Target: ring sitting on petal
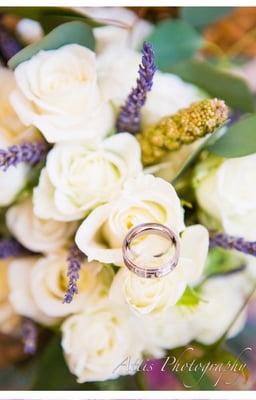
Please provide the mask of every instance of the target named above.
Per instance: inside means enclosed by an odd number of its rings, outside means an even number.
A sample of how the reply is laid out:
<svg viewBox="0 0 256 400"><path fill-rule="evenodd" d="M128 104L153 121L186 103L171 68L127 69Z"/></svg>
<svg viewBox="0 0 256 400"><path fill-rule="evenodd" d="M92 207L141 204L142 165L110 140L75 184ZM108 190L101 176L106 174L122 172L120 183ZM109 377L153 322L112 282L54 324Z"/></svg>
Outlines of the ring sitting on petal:
<svg viewBox="0 0 256 400"><path fill-rule="evenodd" d="M159 278L168 274L177 266L180 255L180 241L178 236L168 227L164 225L156 223L145 223L136 226L129 231L123 242L122 250L124 263L128 269L140 277L145 278ZM167 239L170 249L174 246L174 251L172 255L168 256L168 259L161 264L157 266L154 265L157 258L159 260L166 253L161 251L152 256L152 260L151 265L144 266L140 265L135 259L137 254L132 248L132 246L140 237L146 235L156 235Z"/></svg>

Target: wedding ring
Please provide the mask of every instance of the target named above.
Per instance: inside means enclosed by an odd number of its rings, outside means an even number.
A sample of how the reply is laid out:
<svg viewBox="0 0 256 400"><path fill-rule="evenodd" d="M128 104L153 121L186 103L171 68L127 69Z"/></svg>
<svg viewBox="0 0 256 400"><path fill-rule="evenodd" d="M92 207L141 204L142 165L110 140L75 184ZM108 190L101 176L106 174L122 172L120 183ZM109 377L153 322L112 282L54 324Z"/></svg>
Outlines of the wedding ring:
<svg viewBox="0 0 256 400"><path fill-rule="evenodd" d="M179 238L171 229L164 225L156 223L145 223L136 226L129 231L125 238L123 242L122 250L124 263L128 269L140 277L145 278L159 278L164 276L170 273L177 265L179 260L180 252L180 242ZM134 244L138 238L145 235L156 235L167 239L170 250L174 245L174 254L170 255L166 261L162 264L156 267L153 265L141 266L136 263L135 258L137 256L136 252L132 248L132 244ZM163 256L165 252L161 252L152 256L152 261L158 259Z"/></svg>

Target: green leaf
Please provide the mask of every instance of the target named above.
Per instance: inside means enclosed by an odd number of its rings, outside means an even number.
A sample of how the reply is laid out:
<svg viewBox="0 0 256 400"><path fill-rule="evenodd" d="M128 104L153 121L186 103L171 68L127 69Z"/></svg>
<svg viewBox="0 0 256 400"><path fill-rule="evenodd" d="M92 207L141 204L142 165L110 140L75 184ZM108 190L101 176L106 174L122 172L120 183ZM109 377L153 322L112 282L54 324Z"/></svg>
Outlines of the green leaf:
<svg viewBox="0 0 256 400"><path fill-rule="evenodd" d="M170 66L169 71L175 73L183 79L200 87L206 91L212 96L222 99L230 106L235 109L245 112L253 112L255 109L255 104L253 95L244 79L230 72L221 70L215 66L203 61L195 60L190 60L178 64L174 66Z"/></svg>
<svg viewBox="0 0 256 400"><path fill-rule="evenodd" d="M198 343L193 342L186 346L173 349L168 352L168 355L172 361L172 363L170 366L170 371L174 372L174 373L179 380L182 385L187 389L192 390L215 390L214 382L209 375L208 371L202 372L203 366L200 362L200 355L204 350L204 346ZM168 364L165 369L168 371Z"/></svg>
<svg viewBox="0 0 256 400"><path fill-rule="evenodd" d="M204 274L208 277L215 275L220 275L238 271L240 270L244 263L243 258L239 255L230 251L217 247L209 251L206 263Z"/></svg>
<svg viewBox="0 0 256 400"><path fill-rule="evenodd" d="M186 389L195 390L215 390L214 384L209 375L205 374L203 376L202 371L203 370L199 370L183 371L183 372L175 370L175 374Z"/></svg>
<svg viewBox="0 0 256 400"><path fill-rule="evenodd" d="M237 381L240 375L243 379L244 383L248 382L249 374L247 366L243 359L226 348L220 346L219 341L211 345L206 345L196 342L192 342L190 345L172 350L168 354L172 362L171 367L179 379L182 384L189 390L216 390L225 385L231 384Z"/></svg>
<svg viewBox="0 0 256 400"><path fill-rule="evenodd" d="M195 27L203 27L215 22L216 21L224 17L230 13L233 9L233 7L182 7L180 16L183 19L188 23Z"/></svg>
<svg viewBox="0 0 256 400"><path fill-rule="evenodd" d="M1 13L4 13L10 15L15 15L20 17L25 18L33 19L38 21L40 18L41 12L40 7L1 7Z"/></svg>
<svg viewBox="0 0 256 400"><path fill-rule="evenodd" d="M117 379L111 380L101 381L97 382L97 389L100 390L127 390L138 390L139 388L135 378L138 374L134 375L136 376L132 376L126 375L128 376L122 376Z"/></svg>
<svg viewBox="0 0 256 400"><path fill-rule="evenodd" d="M26 363L20 363L16 365L11 365L3 367L5 368L0 368L0 390L29 390L32 382L35 377L36 371L33 363L29 363L25 362Z"/></svg>
<svg viewBox="0 0 256 400"><path fill-rule="evenodd" d="M252 115L242 119L238 122L229 127L221 137L216 140L213 144L208 147L208 150L213 153L223 157L229 158L245 156L256 152L256 114Z"/></svg>
<svg viewBox="0 0 256 400"><path fill-rule="evenodd" d="M208 346L208 350L202 358L202 362L211 362L212 366L217 366L213 371L220 371L215 378L215 384L217 385L218 383L226 385L237 382L239 376L243 378L243 382L245 385L248 381L250 373L246 364L240 357L229 350L225 347L219 347L218 342L215 345Z"/></svg>
<svg viewBox="0 0 256 400"><path fill-rule="evenodd" d="M186 306L190 307L190 306L194 307L198 305L200 302L201 301L200 296L200 291L192 288L188 286L187 287L181 298L178 302L177 305L180 306Z"/></svg>
<svg viewBox="0 0 256 400"><path fill-rule="evenodd" d="M95 42L92 30L87 24L78 21L74 21L63 24L59 26L52 31L41 40L39 42L30 45L23 49L19 52L13 57L9 60L8 65L10 68L14 69L21 63L25 61L30 59L33 55L37 54L41 50L48 50L57 49L62 46L69 44L75 43L89 48L94 49Z"/></svg>
<svg viewBox="0 0 256 400"><path fill-rule="evenodd" d="M147 39L154 47L156 62L159 68L167 71L170 65L190 58L202 47L203 40L199 33L194 30L189 24L181 20L166 20L159 23L151 35Z"/></svg>
<svg viewBox="0 0 256 400"><path fill-rule="evenodd" d="M86 23L92 27L102 26L103 24L93 19L88 15L86 14L86 10L83 9L82 11L73 7L10 7L1 7L1 12L11 15L16 15L20 17L33 19L41 23L41 24L46 34L49 32L49 27L55 28L55 27L64 22L75 20L80 20Z"/></svg>

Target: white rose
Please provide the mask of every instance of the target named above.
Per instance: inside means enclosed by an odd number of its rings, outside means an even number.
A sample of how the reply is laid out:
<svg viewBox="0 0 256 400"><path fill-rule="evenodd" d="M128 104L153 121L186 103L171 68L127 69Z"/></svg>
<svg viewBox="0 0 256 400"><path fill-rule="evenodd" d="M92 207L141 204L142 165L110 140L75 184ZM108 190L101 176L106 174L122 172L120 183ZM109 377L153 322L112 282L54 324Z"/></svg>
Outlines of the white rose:
<svg viewBox="0 0 256 400"><path fill-rule="evenodd" d="M0 97L0 131L1 137L3 137L11 143L18 136L24 131L25 127L18 118L10 103L9 98L11 92L16 88L16 84L14 74L11 70L0 66L0 84L1 88Z"/></svg>
<svg viewBox="0 0 256 400"><path fill-rule="evenodd" d="M153 30L153 26L147 21L141 19L133 12L125 8L117 7L87 7L85 10L86 14L90 16L97 21L106 23L106 26L94 28L93 31L96 41L96 51L101 52L108 46L115 44L126 47L128 46L135 49L140 47L143 41Z"/></svg>
<svg viewBox="0 0 256 400"><path fill-rule="evenodd" d="M17 240L25 247L32 251L37 252L49 253L62 247L63 247L74 233L77 227L77 223L69 223L40 219L34 214L33 209L32 199L30 198L8 209L6 216L7 227Z"/></svg>
<svg viewBox="0 0 256 400"><path fill-rule="evenodd" d="M34 320L42 324L51 326L59 323L58 319L50 317L41 311L36 304L32 294L31 285L31 274L34 267L36 263L39 259L39 257L22 257L24 258L19 258L12 261L9 266L8 279L10 290L9 298L14 310L20 315L25 316Z"/></svg>
<svg viewBox="0 0 256 400"><path fill-rule="evenodd" d="M6 68L0 66L0 85L1 89L0 96L0 135L2 139L6 141L6 145L10 146L11 145L19 143L26 140L34 140L40 137L38 132L35 128L31 127L26 127L22 124L14 110L10 102L10 95L17 87L15 79L14 72ZM1 145L2 148L2 142Z"/></svg>
<svg viewBox="0 0 256 400"><path fill-rule="evenodd" d="M245 281L243 285L244 292L248 295L251 290L253 290L253 288L256 282L256 257L254 256L247 255L243 254L244 264L245 262L246 267L244 271L244 277ZM256 296L256 292L255 290L254 297L255 298ZM241 256L241 253L238 254Z"/></svg>
<svg viewBox="0 0 256 400"><path fill-rule="evenodd" d="M118 46L113 46L106 49L98 58L99 83L106 98L112 101L117 109L123 105L132 88L135 86L138 75L138 68L141 61L141 56L139 53L127 48L121 48ZM186 107L195 101L202 99L203 95L196 86L186 83L180 78L172 74L157 71L154 76L152 90L148 93L147 100L142 110L142 122L144 126L158 122L163 116L175 114L181 108Z"/></svg>
<svg viewBox="0 0 256 400"><path fill-rule="evenodd" d="M0 66L0 84L1 88L0 97L0 149L6 150L10 146L20 142L28 136L33 136L36 132L31 128L26 129L22 123L20 122L9 101L9 95L16 86L14 75L12 71ZM14 201L16 196L25 184L28 171L28 167L24 164L20 164L15 167L11 167L5 172L1 167L0 172L0 207L7 206Z"/></svg>
<svg viewBox="0 0 256 400"><path fill-rule="evenodd" d="M68 304L63 302L68 285L67 269L68 271L67 254L65 251L60 251L42 258L35 264L31 273L31 289L34 300L39 309L48 316L53 317L63 317L83 310L87 305L90 298L95 297L101 297L106 295L107 289L110 285L112 278L112 271L110 267L102 265L96 262L92 263L84 262L79 273L80 276L77 284L78 288L78 294L74 296L72 302Z"/></svg>
<svg viewBox="0 0 256 400"><path fill-rule="evenodd" d="M74 44L70 44L56 50L40 51L29 60L22 63L14 70L18 89L14 91L11 97L12 105L23 123L27 125L31 124L37 127L49 142L56 142L72 140L82 140L91 141L98 140L111 130L113 123L113 117L111 108L108 103L103 101L97 82L96 63L95 53L85 47Z"/></svg>
<svg viewBox="0 0 256 400"><path fill-rule="evenodd" d="M50 152L47 158L46 169L42 174L39 185L34 192L34 208L36 215L42 218L49 218L66 221L80 219L86 215L89 211L98 205L111 200L120 191L123 184L127 178L135 176L142 170L142 165L140 159L140 147L136 139L131 135L127 133L124 133L109 137L95 147L89 147L85 144L67 143L57 144Z"/></svg>
<svg viewBox="0 0 256 400"><path fill-rule="evenodd" d="M5 171L2 169L0 169L0 207L4 207L9 205L13 202L20 191L22 190L26 183L29 167L23 163L19 163L16 167L12 166ZM0 148L5 150L10 145L1 135L0 140Z"/></svg>
<svg viewBox="0 0 256 400"><path fill-rule="evenodd" d="M141 321L143 324L143 328L145 340L145 352L156 358L160 358L164 356L167 349L172 349L185 346L191 342L194 338L194 333L189 324L189 321L180 306L175 306L170 308L166 311L158 315L153 315L145 316Z"/></svg>
<svg viewBox="0 0 256 400"><path fill-rule="evenodd" d="M138 69L141 59L140 53L128 48L127 48L114 45L109 47L98 56L97 61L98 76L99 78L99 84L103 94L106 99L111 101L117 109L124 104L125 101L133 86L135 86L138 73ZM130 68L127 68L128 64Z"/></svg>
<svg viewBox="0 0 256 400"><path fill-rule="evenodd" d="M76 236L76 242L81 251L87 255L89 260L97 260L102 262L111 263L118 265L123 265L122 252L122 242L129 230L136 225L147 222L155 222L164 224L170 227L176 232L180 232L184 229L183 214L179 199L172 185L160 178L156 178L153 176L140 174L137 178L132 178L126 182L122 191L119 196L110 203L98 207L90 213L78 229ZM141 251L146 248L147 240L141 240Z"/></svg>
<svg viewBox="0 0 256 400"><path fill-rule="evenodd" d="M225 231L229 234L236 236L240 236L248 240L256 240L256 192L255 188L256 172L256 154L243 157L225 160L216 170L212 172L197 185L196 190L196 196L200 207L210 215L220 221Z"/></svg>
<svg viewBox="0 0 256 400"><path fill-rule="evenodd" d="M139 314L157 314L162 313L171 306L175 305L182 295L187 285L195 282L202 274L206 259L208 250L208 232L202 225L195 225L186 228L181 237L181 249L179 262L175 269L165 277L153 279L141 278L136 275L125 268L121 268L115 277L111 288L110 295L113 300L121 303L124 299L134 311Z"/></svg>
<svg viewBox="0 0 256 400"><path fill-rule="evenodd" d="M236 276L213 278L209 279L203 286L200 296L202 300L194 310L195 311L190 310L188 318L190 319L189 327L194 333L194 339L205 344L211 344L216 342L225 332L243 305L246 296L241 283L244 283L244 277L239 274L241 276ZM233 325L228 334L229 339L239 333L245 324L247 311L245 309Z"/></svg>
<svg viewBox="0 0 256 400"><path fill-rule="evenodd" d="M201 301L196 307L182 306L178 305L170 308L165 312L159 315L146 316L139 320L144 324L145 340L145 350L155 357L162 357L164 354L164 350L186 345L195 340L208 345L216 342L224 333L239 311L245 300L247 294L244 290L244 277L242 273L238 276L222 277L209 279L203 286L200 295ZM246 319L246 311L243 311L228 333L228 338L233 337L239 333L243 327Z"/></svg>
<svg viewBox="0 0 256 400"><path fill-rule="evenodd" d="M0 332L7 334L12 332L17 329L20 323L20 318L12 306L9 300L9 291L8 274L9 262L1 260L0 263Z"/></svg>
<svg viewBox="0 0 256 400"><path fill-rule="evenodd" d="M205 95L195 86L185 82L178 76L168 73L157 71L154 77L153 86L151 92L149 92L142 116L142 122L144 125L148 125L156 123L164 116L175 114L178 110L189 106L194 102L202 99Z"/></svg>
<svg viewBox="0 0 256 400"><path fill-rule="evenodd" d="M127 359L135 362L141 359L140 345L132 316L126 313L124 309L117 307L107 300L102 302L96 303L94 307L88 308L83 314L79 314L72 316L66 320L62 326L62 345L67 363L72 373L76 375L79 383L90 381L100 381L117 378L120 375L128 375L136 372L136 370L131 370L121 364L128 364Z"/></svg>

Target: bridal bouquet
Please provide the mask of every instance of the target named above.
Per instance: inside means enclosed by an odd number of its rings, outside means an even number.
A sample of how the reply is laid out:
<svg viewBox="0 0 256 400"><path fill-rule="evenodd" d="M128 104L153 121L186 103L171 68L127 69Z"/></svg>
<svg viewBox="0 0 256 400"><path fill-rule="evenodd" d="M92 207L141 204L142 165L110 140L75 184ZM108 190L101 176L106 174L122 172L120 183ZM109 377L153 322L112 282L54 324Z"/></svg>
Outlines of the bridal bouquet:
<svg viewBox="0 0 256 400"><path fill-rule="evenodd" d="M188 11L178 19L167 19L155 25L126 9L96 9L58 11L65 20L47 28L42 21L53 21L44 9L37 18L44 30L25 47L24 27L20 25L21 46L12 40L5 45L7 64L0 69L0 205L1 209L0 272L0 332L23 339L25 353L30 361L42 357L48 374L54 374L54 367L45 355L51 346L46 339L39 339L45 330L59 349L59 336L62 350L52 357L75 376L78 383L104 381L138 373L146 360L161 358L194 342L202 353L214 348L213 354L223 352L225 340L236 335L244 328L247 306L254 293L256 274L256 211L255 170L256 162L254 99L247 84L231 64L225 68L205 60L201 50L205 43L199 32L188 22ZM125 266L122 251L123 242L129 230L143 223L157 223L169 227L180 240L180 253L177 267L165 276L151 279L140 277ZM137 245L141 259L149 260L149 256L159 244L156 239L142 236Z"/></svg>

